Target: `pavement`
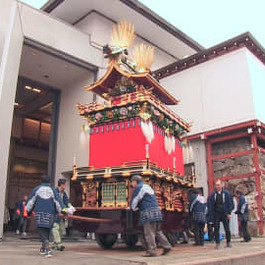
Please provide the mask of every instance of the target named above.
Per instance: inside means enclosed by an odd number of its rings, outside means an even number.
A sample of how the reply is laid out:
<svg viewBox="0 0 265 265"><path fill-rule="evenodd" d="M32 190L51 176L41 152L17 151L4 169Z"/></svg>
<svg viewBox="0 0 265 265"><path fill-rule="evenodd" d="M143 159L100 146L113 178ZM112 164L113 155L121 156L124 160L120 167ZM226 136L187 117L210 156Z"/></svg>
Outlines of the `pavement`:
<svg viewBox="0 0 265 265"><path fill-rule="evenodd" d="M12 236L4 237L0 247L0 265L71 265L118 265L136 265L140 264L157 265L222 265L265 265L265 237L254 238L250 243L240 243L240 239L233 239L233 248L225 248L222 242L220 250L215 250L214 244L206 243L204 247L200 247L189 245L176 245L170 253L166 256L161 256L149 258L140 257L145 252L139 247L133 250L129 250L124 244L120 243L115 244L112 250L103 250L93 241L85 239L72 240L65 242L66 249L62 252L55 251L52 258L45 258L38 255L40 244L37 239L22 239ZM158 255L163 251L159 248Z"/></svg>

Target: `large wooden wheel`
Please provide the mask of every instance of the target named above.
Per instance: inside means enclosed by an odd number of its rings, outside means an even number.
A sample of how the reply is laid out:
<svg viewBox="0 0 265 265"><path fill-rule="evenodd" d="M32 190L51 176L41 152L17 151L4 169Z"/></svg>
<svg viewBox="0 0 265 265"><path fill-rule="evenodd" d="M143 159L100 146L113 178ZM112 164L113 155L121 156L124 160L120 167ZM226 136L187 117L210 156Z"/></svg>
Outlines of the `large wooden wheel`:
<svg viewBox="0 0 265 265"><path fill-rule="evenodd" d="M123 238L125 243L126 244L128 248L135 248L136 245L138 241L138 235L136 234L124 234Z"/></svg>
<svg viewBox="0 0 265 265"><path fill-rule="evenodd" d="M171 233L167 232L169 233L164 233L164 234L168 240L172 247L174 247L174 246L177 242L175 233Z"/></svg>
<svg viewBox="0 0 265 265"><path fill-rule="evenodd" d="M117 234L98 234L96 233L95 235L97 243L100 247L104 249L108 249L112 248L112 247L115 243L117 240Z"/></svg>

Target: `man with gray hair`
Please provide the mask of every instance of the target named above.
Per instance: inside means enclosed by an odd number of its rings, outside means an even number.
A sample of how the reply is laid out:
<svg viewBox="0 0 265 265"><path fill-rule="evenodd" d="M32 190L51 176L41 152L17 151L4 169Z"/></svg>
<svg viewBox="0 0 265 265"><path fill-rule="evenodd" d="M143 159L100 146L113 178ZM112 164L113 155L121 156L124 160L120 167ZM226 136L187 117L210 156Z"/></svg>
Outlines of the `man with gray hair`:
<svg viewBox="0 0 265 265"><path fill-rule="evenodd" d="M154 191L149 185L143 183L142 177L139 175L134 175L131 179L131 183L134 188L134 190L131 201L131 209L134 211L140 210L140 223L143 227L144 231L144 236L146 241L147 247L147 253L143 257L152 257L156 256L156 241L163 249L162 255L166 255L171 250L171 246L161 229L162 215L158 205Z"/></svg>
<svg viewBox="0 0 265 265"><path fill-rule="evenodd" d="M218 179L215 183L215 191L209 196L207 204L208 210L208 216L209 222L214 224L214 230L216 245L216 249L220 249L220 222L222 222L225 230L226 238L226 245L228 248L232 247L231 242L231 234L229 226L229 221L231 218L231 213L234 208L234 204L233 199L230 193L226 190L224 190L224 186L222 181Z"/></svg>

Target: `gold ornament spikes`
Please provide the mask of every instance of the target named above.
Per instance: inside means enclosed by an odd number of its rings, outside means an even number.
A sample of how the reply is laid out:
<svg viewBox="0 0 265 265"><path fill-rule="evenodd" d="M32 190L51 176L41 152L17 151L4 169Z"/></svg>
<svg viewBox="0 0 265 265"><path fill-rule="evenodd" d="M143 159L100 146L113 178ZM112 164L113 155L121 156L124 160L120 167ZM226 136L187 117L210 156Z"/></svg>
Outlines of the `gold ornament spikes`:
<svg viewBox="0 0 265 265"><path fill-rule="evenodd" d="M129 47L132 43L134 40L135 36L135 32L134 25L128 22L128 21L123 20L118 23L119 24L113 25L113 28L111 38L111 44L112 46L123 47Z"/></svg>
<svg viewBox="0 0 265 265"><path fill-rule="evenodd" d="M146 45L142 43L138 45L134 48L133 57L133 59L136 63L136 70L139 72L150 72L150 69L154 59L154 47L149 45Z"/></svg>

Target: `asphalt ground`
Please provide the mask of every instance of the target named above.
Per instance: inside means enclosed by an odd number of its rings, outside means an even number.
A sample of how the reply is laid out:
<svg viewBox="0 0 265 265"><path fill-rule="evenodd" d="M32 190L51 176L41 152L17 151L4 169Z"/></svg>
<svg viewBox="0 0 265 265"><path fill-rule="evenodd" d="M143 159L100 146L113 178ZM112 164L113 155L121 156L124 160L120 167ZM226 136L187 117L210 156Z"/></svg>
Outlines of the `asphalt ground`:
<svg viewBox="0 0 265 265"><path fill-rule="evenodd" d="M201 247L177 244L167 256L161 256L149 258L140 257L145 251L139 246L135 249L130 250L122 243L116 243L111 250L103 250L97 245L95 241L85 239L67 240L64 244L66 248L64 252L54 251L53 257L49 258L42 257L38 254L40 247L40 242L36 239L32 238L28 239L23 239L13 236L6 236L3 240L0 246L0 265L71 265L102 265L124 265L145 264L160 265L164 264L189 265L238 265L261 265L265 264L265 237L254 238L250 243L240 243L240 239L232 239L233 248L225 248L225 243L223 242L220 249L216 251L214 244L208 243ZM162 250L158 249L158 254L161 254Z"/></svg>

